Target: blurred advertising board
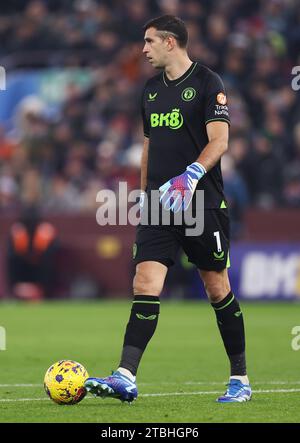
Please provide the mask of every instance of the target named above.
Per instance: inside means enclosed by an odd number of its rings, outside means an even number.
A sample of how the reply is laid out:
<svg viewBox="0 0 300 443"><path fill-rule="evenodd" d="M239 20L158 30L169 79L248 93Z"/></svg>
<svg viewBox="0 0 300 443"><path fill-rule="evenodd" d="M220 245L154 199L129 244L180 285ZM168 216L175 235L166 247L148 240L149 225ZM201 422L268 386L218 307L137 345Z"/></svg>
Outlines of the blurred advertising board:
<svg viewBox="0 0 300 443"><path fill-rule="evenodd" d="M83 282L90 282L98 285L103 290L99 292L99 297L113 297L132 298L132 281L135 269L132 259L132 246L135 240L135 228L131 226L106 226L98 227L93 215L81 215L77 214L76 217L64 215L49 218L59 233L60 247L56 277L58 286L54 296L73 297L74 287L80 287L82 292ZM265 300L300 301L300 242L256 242L233 242L231 246L229 275L232 288L237 298L247 300ZM170 268L164 288L162 297L173 299L207 299L204 289L196 268L188 260L182 250L178 255L176 264ZM11 217L1 216L0 243L0 298L9 296L6 271L6 247L8 232L13 220Z"/></svg>
<svg viewBox="0 0 300 443"><path fill-rule="evenodd" d="M232 245L230 256L231 262L231 266L229 271L231 284L234 291L238 297L251 300L264 299L272 300L277 299L287 300L296 299L300 299L300 243L237 243Z"/></svg>
<svg viewBox="0 0 300 443"><path fill-rule="evenodd" d="M15 114L19 106L27 97L39 99L45 105L45 111L54 115L58 112L61 104L70 92L70 88L77 88L80 90L86 90L93 82L93 75L91 69L77 68L70 68L62 70L53 68L53 69L26 71L18 71L11 73L7 77L5 94L1 94L0 123L5 124L10 128L11 120Z"/></svg>

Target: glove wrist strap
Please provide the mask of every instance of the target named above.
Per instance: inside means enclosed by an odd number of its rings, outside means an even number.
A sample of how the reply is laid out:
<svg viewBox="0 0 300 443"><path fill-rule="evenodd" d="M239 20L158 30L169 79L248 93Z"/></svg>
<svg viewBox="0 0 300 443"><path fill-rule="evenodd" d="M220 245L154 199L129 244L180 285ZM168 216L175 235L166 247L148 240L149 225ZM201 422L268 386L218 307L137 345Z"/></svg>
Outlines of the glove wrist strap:
<svg viewBox="0 0 300 443"><path fill-rule="evenodd" d="M200 180L207 172L205 168L202 164L198 162L195 162L193 163L187 167L187 170L193 173L197 176L198 180Z"/></svg>

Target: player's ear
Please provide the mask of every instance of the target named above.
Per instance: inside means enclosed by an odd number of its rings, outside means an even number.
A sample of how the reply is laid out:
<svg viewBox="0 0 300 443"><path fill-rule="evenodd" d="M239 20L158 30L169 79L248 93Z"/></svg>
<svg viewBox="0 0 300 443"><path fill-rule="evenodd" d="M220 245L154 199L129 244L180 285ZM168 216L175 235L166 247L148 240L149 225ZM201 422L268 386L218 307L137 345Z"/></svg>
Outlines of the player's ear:
<svg viewBox="0 0 300 443"><path fill-rule="evenodd" d="M176 46L176 41L175 37L171 36L167 36L165 40L166 40L167 49L170 51L171 50Z"/></svg>

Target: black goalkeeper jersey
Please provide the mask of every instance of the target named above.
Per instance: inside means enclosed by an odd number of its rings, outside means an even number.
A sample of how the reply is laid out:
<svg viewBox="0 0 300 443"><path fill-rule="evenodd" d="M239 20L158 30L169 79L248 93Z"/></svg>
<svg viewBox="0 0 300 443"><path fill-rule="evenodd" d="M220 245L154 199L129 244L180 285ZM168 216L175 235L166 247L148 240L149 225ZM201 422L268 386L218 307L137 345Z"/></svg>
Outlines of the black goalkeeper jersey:
<svg viewBox="0 0 300 443"><path fill-rule="evenodd" d="M225 88L219 76L208 68L195 61L184 75L175 80L170 81L163 72L149 79L145 86L142 98L142 112L144 128L144 135L149 138L149 145L147 179L147 191L156 190L169 179L183 173L188 165L195 162L201 152L208 143L208 138L206 130L206 124L212 121L224 121L230 124ZM220 160L198 183L197 189L204 190L204 200L205 208L220 208L224 199Z"/></svg>

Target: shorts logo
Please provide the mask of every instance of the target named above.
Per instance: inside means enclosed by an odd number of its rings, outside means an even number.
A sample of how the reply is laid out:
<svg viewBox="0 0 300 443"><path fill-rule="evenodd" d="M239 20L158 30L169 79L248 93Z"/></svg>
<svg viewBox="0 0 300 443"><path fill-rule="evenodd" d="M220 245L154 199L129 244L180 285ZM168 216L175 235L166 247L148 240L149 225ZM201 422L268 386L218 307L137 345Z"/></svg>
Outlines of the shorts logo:
<svg viewBox="0 0 300 443"><path fill-rule="evenodd" d="M224 251L223 251L219 254L215 252L213 252L213 253L215 260L224 260Z"/></svg>
<svg viewBox="0 0 300 443"><path fill-rule="evenodd" d="M133 259L135 259L137 252L137 244L135 243L134 242L132 251L133 253Z"/></svg>
<svg viewBox="0 0 300 443"><path fill-rule="evenodd" d="M185 101L189 101L193 100L196 95L196 92L194 88L190 87L189 87L185 89L184 89L181 95L181 98Z"/></svg>
<svg viewBox="0 0 300 443"><path fill-rule="evenodd" d="M151 113L150 118L150 124L152 128L155 127L160 127L165 126L170 128L171 129L175 130L180 128L183 124L183 117L178 108L174 108L171 112L157 114L159 113Z"/></svg>
<svg viewBox="0 0 300 443"><path fill-rule="evenodd" d="M227 102L227 98L225 94L221 92L217 95L217 102L222 105L225 105Z"/></svg>

